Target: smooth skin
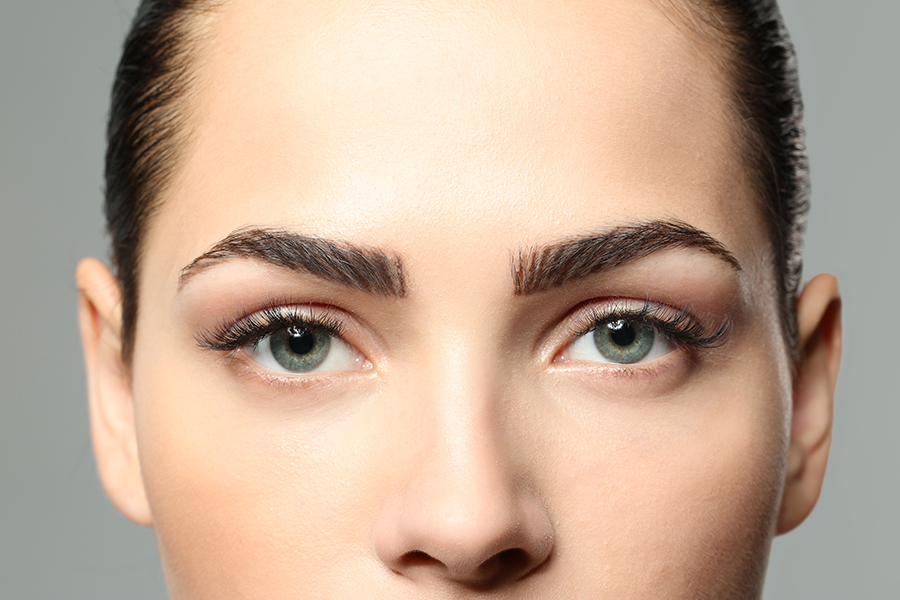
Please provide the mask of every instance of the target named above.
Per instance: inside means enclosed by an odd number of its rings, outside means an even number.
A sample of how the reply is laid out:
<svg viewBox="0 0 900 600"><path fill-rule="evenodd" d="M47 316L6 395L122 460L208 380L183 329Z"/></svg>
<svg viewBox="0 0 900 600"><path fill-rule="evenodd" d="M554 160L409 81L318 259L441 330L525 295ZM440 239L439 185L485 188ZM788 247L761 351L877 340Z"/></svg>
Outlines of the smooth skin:
<svg viewBox="0 0 900 600"><path fill-rule="evenodd" d="M211 17L198 62L189 119L194 132L176 179L146 232L134 359L121 360L120 290L113 276L101 262L86 258L77 272L94 444L101 478L112 501L132 521L155 528L172 598L488 598L759 598L771 539L804 521L819 497L830 443L833 399L841 348L840 299L833 276L815 276L797 301L801 359L793 366L777 311L771 247L735 142L725 80L710 58L719 51L653 2L397 2L271 3L235 0ZM276 228L385 250L402 258L409 283L406 298L386 298L252 259L227 259L180 284L181 270L233 231L248 227ZM653 220L682 221L713 236L739 260L740 271L698 249L672 249L535 294L514 295L510 263L521 249ZM341 319L354 363L340 370L302 375L276 374L243 350L225 353L200 347L198 335L273 303L303 306ZM631 365L605 364L572 351L579 325L592 307L643 302L686 309L703 324L730 323L728 338L717 348L675 347L650 361Z"/></svg>

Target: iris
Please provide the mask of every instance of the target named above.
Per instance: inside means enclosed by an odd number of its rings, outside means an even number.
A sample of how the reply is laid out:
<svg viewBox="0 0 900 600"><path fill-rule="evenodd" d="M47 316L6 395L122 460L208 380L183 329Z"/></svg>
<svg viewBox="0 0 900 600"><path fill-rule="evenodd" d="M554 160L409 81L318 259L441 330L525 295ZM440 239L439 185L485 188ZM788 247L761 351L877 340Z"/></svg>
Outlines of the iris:
<svg viewBox="0 0 900 600"><path fill-rule="evenodd" d="M272 355L279 365L288 371L296 373L305 373L313 370L322 364L328 356L331 344L331 335L325 331L301 327L289 327L271 335L269 343Z"/></svg>
<svg viewBox="0 0 900 600"><path fill-rule="evenodd" d="M597 327L594 331L594 342L600 354L611 362L625 364L635 363L645 358L650 352L653 347L655 336L653 328L645 323L620 319Z"/></svg>

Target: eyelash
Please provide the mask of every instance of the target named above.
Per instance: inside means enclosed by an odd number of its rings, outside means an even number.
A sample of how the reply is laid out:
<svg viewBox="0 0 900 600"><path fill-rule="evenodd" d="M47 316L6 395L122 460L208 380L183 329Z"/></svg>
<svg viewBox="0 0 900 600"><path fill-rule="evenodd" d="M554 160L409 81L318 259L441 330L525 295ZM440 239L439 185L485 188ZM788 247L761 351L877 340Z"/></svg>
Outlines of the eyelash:
<svg viewBox="0 0 900 600"><path fill-rule="evenodd" d="M327 314L311 313L309 308L296 305L280 305L272 304L239 319L221 322L215 328L202 332L196 339L201 348L222 352L235 352L243 348L254 346L267 336L290 327L294 327L319 330L345 342L345 327L340 320Z"/></svg>
<svg viewBox="0 0 900 600"><path fill-rule="evenodd" d="M598 328L620 320L641 322L651 326L664 338L679 347L691 347L701 349L717 348L726 342L731 329L731 323L725 319L712 331L698 319L687 309L677 309L670 306L652 303L645 300L640 307L629 307L623 302L603 306L593 305L577 317L569 334L571 340L576 340Z"/></svg>
<svg viewBox="0 0 900 600"><path fill-rule="evenodd" d="M660 336L678 347L709 349L718 347L725 343L731 329L731 323L726 320L711 330L686 309L678 309L646 300L639 306L630 306L625 301L592 305L577 316L568 333L566 349L574 341L598 328L619 320L642 322L654 328ZM305 305L278 304L273 302L261 309L236 319L222 321L213 328L200 333L196 339L201 348L224 353L234 353L244 348L253 347L268 336L290 327L313 329L326 333L346 343L344 323L339 319L326 313L311 312L310 307Z"/></svg>

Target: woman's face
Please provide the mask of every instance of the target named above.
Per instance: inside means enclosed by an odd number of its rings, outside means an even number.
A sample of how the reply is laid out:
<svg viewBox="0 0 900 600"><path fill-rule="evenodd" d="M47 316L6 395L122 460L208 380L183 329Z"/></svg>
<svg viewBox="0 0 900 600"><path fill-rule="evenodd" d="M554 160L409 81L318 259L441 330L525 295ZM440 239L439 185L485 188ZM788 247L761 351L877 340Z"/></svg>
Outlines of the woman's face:
<svg viewBox="0 0 900 600"><path fill-rule="evenodd" d="M197 67L188 119L193 135L174 183L146 233L132 379L137 440L146 494L174 598L452 598L481 594L513 598L750 598L758 595L784 476L791 385L766 237L736 145L724 80L710 57L714 50L650 1L610 0L590 3L456 2L230 3L213 21Z"/></svg>

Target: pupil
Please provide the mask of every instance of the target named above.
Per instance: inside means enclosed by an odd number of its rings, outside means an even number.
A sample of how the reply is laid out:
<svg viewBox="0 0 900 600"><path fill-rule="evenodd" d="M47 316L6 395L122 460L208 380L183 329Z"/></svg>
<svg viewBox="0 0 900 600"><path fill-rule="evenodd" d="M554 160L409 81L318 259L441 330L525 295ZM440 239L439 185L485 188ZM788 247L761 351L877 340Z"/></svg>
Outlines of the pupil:
<svg viewBox="0 0 900 600"><path fill-rule="evenodd" d="M310 331L305 329L288 328L288 342L291 352L301 355L309 353L313 348L315 344L315 337Z"/></svg>
<svg viewBox="0 0 900 600"><path fill-rule="evenodd" d="M619 346L629 346L636 340L636 333L634 328L624 321L620 320L608 325L612 341Z"/></svg>

